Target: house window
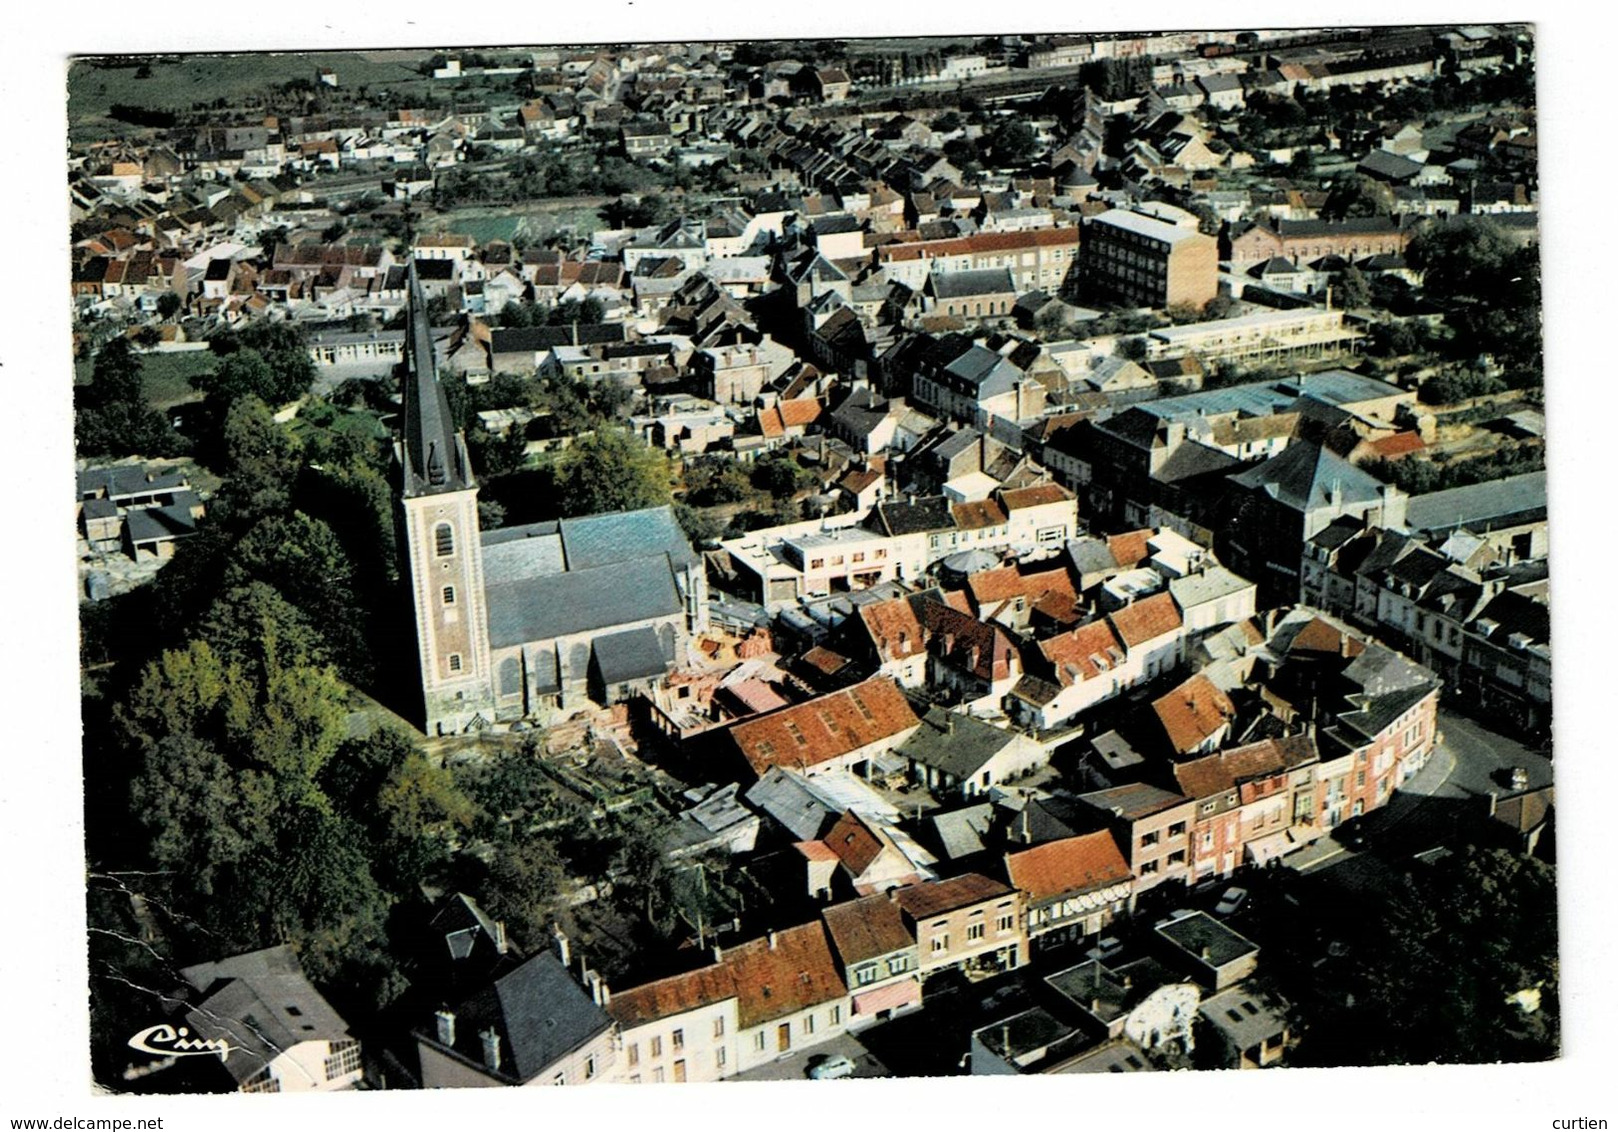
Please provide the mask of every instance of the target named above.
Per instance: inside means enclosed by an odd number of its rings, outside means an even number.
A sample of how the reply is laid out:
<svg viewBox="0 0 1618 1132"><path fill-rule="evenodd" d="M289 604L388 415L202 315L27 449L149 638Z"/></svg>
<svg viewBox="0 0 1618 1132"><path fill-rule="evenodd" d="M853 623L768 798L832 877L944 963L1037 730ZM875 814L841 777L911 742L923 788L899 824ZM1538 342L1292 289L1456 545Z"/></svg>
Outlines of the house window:
<svg viewBox="0 0 1618 1132"><path fill-rule="evenodd" d="M279 1080L272 1072L270 1067L267 1066L242 1084L241 1091L245 1093L280 1093L280 1085Z"/></svg>
<svg viewBox="0 0 1618 1132"><path fill-rule="evenodd" d="M900 973L906 970L908 966L908 959L904 956L899 956L888 959L888 970L890 975Z"/></svg>
<svg viewBox="0 0 1618 1132"><path fill-rule="evenodd" d="M942 934L934 937L931 942L931 950L933 954L938 954L944 952L948 947L948 934Z"/></svg>
<svg viewBox="0 0 1618 1132"><path fill-rule="evenodd" d="M1159 862L1154 860L1143 863L1140 867L1140 871L1141 875L1151 875L1158 872Z"/></svg>
<svg viewBox="0 0 1618 1132"><path fill-rule="evenodd" d="M453 606L456 602L456 594L454 586L445 586L442 590L442 604L446 606Z"/></svg>
<svg viewBox="0 0 1618 1132"><path fill-rule="evenodd" d="M1002 933L1010 932L1014 929L1015 921L1015 915L1008 913L999 916L997 920L997 932Z"/></svg>
<svg viewBox="0 0 1618 1132"><path fill-rule="evenodd" d="M727 1063L726 1058L726 1049L722 1046L716 1050L716 1066L720 1069L724 1069Z"/></svg>
<svg viewBox="0 0 1618 1132"><path fill-rule="evenodd" d="M1141 847L1149 847L1157 844L1159 840L1159 834L1156 830L1142 835L1140 841Z"/></svg>
<svg viewBox="0 0 1618 1132"><path fill-rule="evenodd" d="M1169 837L1177 837L1185 834L1187 827L1185 821L1172 823L1168 830Z"/></svg>
<svg viewBox="0 0 1618 1132"><path fill-rule="evenodd" d="M876 980L878 976L878 970L877 965L873 964L857 969L855 973L855 977L857 985L866 985Z"/></svg>
<svg viewBox="0 0 1618 1132"><path fill-rule="evenodd" d="M806 1014L803 1020L802 1026L804 1033L812 1035L815 1031L815 1019L813 1014Z"/></svg>
<svg viewBox="0 0 1618 1132"><path fill-rule="evenodd" d="M627 1057L627 1064L630 1068L639 1065L639 1052L638 1043L632 1043L628 1045L626 1053Z"/></svg>
<svg viewBox="0 0 1618 1132"><path fill-rule="evenodd" d="M982 923L976 923L968 926L966 935L969 941L982 940L985 935L985 925Z"/></svg>
<svg viewBox="0 0 1618 1132"><path fill-rule="evenodd" d="M652 1079L653 1083L663 1083L665 1080L665 1070L660 1066L653 1068Z"/></svg>
<svg viewBox="0 0 1618 1132"><path fill-rule="evenodd" d="M596 1059L594 1055L589 1055L585 1062L585 1079L592 1079L596 1074Z"/></svg>
<svg viewBox="0 0 1618 1132"><path fill-rule="evenodd" d="M334 1042L330 1047L331 1053L325 1060L325 1074L328 1081L360 1071L361 1065L361 1051L358 1041Z"/></svg>
<svg viewBox="0 0 1618 1132"><path fill-rule="evenodd" d="M677 1029L672 1032L671 1041L672 1049L677 1052L684 1050L684 1040L683 1029Z"/></svg>
<svg viewBox="0 0 1618 1132"><path fill-rule="evenodd" d="M1170 853L1167 859L1169 865L1183 864L1186 860L1186 852L1183 850L1177 850Z"/></svg>
<svg viewBox="0 0 1618 1132"><path fill-rule="evenodd" d="M685 1082L687 1078L686 1069L686 1062L682 1059L674 1062L673 1069L674 1082Z"/></svg>
<svg viewBox="0 0 1618 1132"><path fill-rule="evenodd" d="M829 1015L830 1023L834 1026L841 1024L841 1005L834 1005L830 1008Z"/></svg>
<svg viewBox="0 0 1618 1132"><path fill-rule="evenodd" d="M448 666L450 672L455 673L462 671L462 658L460 654L456 653L451 653L448 658Z"/></svg>
<svg viewBox="0 0 1618 1132"><path fill-rule="evenodd" d="M718 1017L714 1019L713 1028L713 1035L716 1039L723 1037L725 1033L725 1021L723 1017Z"/></svg>
<svg viewBox="0 0 1618 1132"><path fill-rule="evenodd" d="M662 1055L662 1037L659 1035L651 1038L650 1043L650 1056L655 1059Z"/></svg>
<svg viewBox="0 0 1618 1132"><path fill-rule="evenodd" d="M766 1035L762 1030L754 1035L754 1049L761 1052L766 1049L767 1039Z"/></svg>
<svg viewBox="0 0 1618 1132"><path fill-rule="evenodd" d="M553 1078L551 1084L554 1086L563 1086L566 1084L565 1073L558 1072Z"/></svg>
<svg viewBox="0 0 1618 1132"><path fill-rule="evenodd" d="M435 553L437 557L448 557L454 554L454 537L451 525L447 523L440 523L434 527Z"/></svg>
<svg viewBox="0 0 1618 1132"><path fill-rule="evenodd" d="M1216 802L1212 800L1202 803L1200 811L1203 814L1210 814L1214 812L1216 806Z"/></svg>

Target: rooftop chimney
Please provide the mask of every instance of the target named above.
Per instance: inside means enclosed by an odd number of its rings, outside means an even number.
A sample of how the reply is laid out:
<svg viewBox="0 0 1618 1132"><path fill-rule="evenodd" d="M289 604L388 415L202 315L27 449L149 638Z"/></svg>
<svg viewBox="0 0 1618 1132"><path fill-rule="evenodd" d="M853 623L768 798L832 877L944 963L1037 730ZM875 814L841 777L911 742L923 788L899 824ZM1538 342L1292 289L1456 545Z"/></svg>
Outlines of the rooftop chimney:
<svg viewBox="0 0 1618 1132"><path fill-rule="evenodd" d="M1211 947L1204 945L1200 950L1200 956L1202 960L1207 961L1211 960Z"/></svg>
<svg viewBox="0 0 1618 1132"><path fill-rule="evenodd" d="M504 921L496 921L494 925L495 930L494 941L498 955L504 955L508 952L509 946Z"/></svg>
<svg viewBox="0 0 1618 1132"><path fill-rule="evenodd" d="M553 925L553 941L560 961L564 968L568 967L570 963L570 946L568 938L559 925Z"/></svg>
<svg viewBox="0 0 1618 1132"><path fill-rule="evenodd" d="M455 1040L455 1029L456 1015L450 1010L441 1010L436 1013L436 1021L437 1039L440 1044L447 1047L453 1047Z"/></svg>
<svg viewBox="0 0 1618 1132"><path fill-rule="evenodd" d="M501 1063L501 1055L499 1034L491 1028L480 1032L484 1064L491 1073L498 1071Z"/></svg>
<svg viewBox="0 0 1618 1132"><path fill-rule="evenodd" d="M592 998L597 1006L603 1005L602 984L598 973L593 970L587 970L583 976L590 990Z"/></svg>
<svg viewBox="0 0 1618 1132"><path fill-rule="evenodd" d="M770 929L767 934L768 949L772 951L776 950L778 938L776 930Z"/></svg>
<svg viewBox="0 0 1618 1132"><path fill-rule="evenodd" d="M716 964L722 963L724 959L723 948L716 944L712 949L712 953L713 959Z"/></svg>

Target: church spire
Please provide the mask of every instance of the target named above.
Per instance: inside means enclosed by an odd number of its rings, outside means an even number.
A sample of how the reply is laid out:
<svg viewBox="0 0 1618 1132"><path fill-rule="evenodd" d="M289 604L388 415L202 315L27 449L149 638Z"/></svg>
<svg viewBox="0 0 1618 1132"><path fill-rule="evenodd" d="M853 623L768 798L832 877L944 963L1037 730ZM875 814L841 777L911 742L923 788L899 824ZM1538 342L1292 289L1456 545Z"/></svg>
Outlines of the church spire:
<svg viewBox="0 0 1618 1132"><path fill-rule="evenodd" d="M403 450L404 494L406 498L475 487L462 436L457 433L445 391L437 376L431 327L428 320L427 305L413 260L408 270L409 284L408 319L406 332L404 392L405 418Z"/></svg>

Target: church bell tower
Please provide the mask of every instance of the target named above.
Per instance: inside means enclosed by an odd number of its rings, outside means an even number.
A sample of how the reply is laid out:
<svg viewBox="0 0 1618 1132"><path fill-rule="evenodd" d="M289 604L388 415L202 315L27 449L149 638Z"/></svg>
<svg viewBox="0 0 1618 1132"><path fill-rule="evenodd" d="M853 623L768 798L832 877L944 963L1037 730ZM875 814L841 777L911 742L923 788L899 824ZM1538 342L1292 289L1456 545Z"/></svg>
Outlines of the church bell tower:
<svg viewBox="0 0 1618 1132"><path fill-rule="evenodd" d="M494 701L475 480L463 435L456 430L446 395L438 379L431 331L422 289L413 264L409 272L409 310L404 359L404 430L395 450L401 479L400 497L416 621L426 732L430 735L459 734L494 722Z"/></svg>

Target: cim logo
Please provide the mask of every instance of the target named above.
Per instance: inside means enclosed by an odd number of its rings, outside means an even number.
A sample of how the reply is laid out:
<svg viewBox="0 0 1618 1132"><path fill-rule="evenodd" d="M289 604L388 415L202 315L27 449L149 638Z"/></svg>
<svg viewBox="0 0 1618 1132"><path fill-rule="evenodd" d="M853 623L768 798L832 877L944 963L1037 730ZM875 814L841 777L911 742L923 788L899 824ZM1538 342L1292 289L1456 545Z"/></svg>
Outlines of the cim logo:
<svg viewBox="0 0 1618 1132"><path fill-rule="evenodd" d="M223 1063L231 1051L242 1047L233 1047L224 1039L203 1039L190 1037L190 1031L185 1027L176 1028L167 1024L160 1024L141 1031L128 1040L129 1047L139 1051L165 1057L217 1055Z"/></svg>

